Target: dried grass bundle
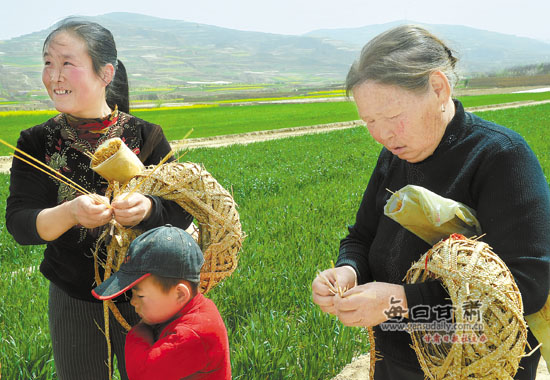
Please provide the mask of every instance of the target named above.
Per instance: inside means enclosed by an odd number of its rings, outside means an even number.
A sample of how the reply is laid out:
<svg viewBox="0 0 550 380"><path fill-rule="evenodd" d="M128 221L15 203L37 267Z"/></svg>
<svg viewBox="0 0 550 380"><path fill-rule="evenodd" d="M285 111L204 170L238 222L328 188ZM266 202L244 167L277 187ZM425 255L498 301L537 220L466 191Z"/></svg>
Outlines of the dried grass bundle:
<svg viewBox="0 0 550 380"><path fill-rule="evenodd" d="M461 235L453 234L447 239L438 243L410 268L406 276L407 283L419 283L431 277L440 280L448 292L455 310L454 317L457 327L453 332L459 337L459 341L447 343L429 343L424 339L427 331L411 331L413 346L426 377L430 379L512 379L517 371L520 360L524 353L527 333L526 324L523 318L523 308L521 296L509 269L487 244L480 241L468 239ZM472 302L478 302L482 331L478 332L484 338L477 341L463 340L463 337L471 336L472 332L458 327L472 324L469 316L464 307Z"/></svg>
<svg viewBox="0 0 550 380"><path fill-rule="evenodd" d="M101 144L93 154L92 161L92 166L94 167L105 161L116 153L120 149L122 141L118 138L113 138L108 140Z"/></svg>

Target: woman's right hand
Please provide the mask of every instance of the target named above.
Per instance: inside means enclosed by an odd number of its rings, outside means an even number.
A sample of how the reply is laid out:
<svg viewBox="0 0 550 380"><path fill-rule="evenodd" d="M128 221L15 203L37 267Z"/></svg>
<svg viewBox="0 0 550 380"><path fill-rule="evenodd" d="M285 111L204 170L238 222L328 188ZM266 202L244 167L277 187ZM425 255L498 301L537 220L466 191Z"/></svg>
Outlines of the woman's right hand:
<svg viewBox="0 0 550 380"><path fill-rule="evenodd" d="M82 195L74 199L51 208L43 209L38 215L36 221L37 232L42 239L46 241L52 241L56 239L73 227L77 225L81 225L87 228L93 228L107 224L112 219L112 209L108 207L109 203L109 198L94 195L94 198L88 195Z"/></svg>
<svg viewBox="0 0 550 380"><path fill-rule="evenodd" d="M109 203L109 199L103 196L96 195L94 195L95 199L88 195L78 196L70 202L70 213L73 219L74 223L73 225L81 225L87 228L93 228L107 224L112 219L112 208L106 207ZM101 198L103 202L100 201Z"/></svg>
<svg viewBox="0 0 550 380"><path fill-rule="evenodd" d="M320 306L321 310L331 314L336 315L336 311L334 307L334 296L335 294L333 290L339 288L349 290L357 285L357 276L355 270L350 266L345 266L328 269L320 273L314 280L312 284L313 302Z"/></svg>

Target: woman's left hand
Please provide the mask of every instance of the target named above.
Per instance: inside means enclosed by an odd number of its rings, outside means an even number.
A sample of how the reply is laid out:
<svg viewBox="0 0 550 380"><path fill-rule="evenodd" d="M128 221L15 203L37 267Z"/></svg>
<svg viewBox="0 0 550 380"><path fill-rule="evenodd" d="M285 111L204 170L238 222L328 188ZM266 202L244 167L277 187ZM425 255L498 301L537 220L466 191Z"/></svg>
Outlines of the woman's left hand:
<svg viewBox="0 0 550 380"><path fill-rule="evenodd" d="M125 199L127 193L123 193L116 198L111 203L116 221L125 226L134 226L145 220L150 216L152 209L152 201L147 197L138 193L133 193Z"/></svg>
<svg viewBox="0 0 550 380"><path fill-rule="evenodd" d="M407 302L403 285L380 282L372 282L363 285L357 286L344 293L342 298L338 295L334 295L334 306L337 316L344 325L351 326L372 327L384 322L392 317L391 312L396 311L403 310L407 311ZM408 317L408 312L404 312L399 316Z"/></svg>

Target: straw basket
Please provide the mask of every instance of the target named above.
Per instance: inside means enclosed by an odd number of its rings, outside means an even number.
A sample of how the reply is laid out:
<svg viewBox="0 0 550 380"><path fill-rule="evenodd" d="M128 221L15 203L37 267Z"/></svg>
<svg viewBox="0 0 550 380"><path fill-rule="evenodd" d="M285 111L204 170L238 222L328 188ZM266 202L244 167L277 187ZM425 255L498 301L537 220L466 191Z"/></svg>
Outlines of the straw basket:
<svg viewBox="0 0 550 380"><path fill-rule="evenodd" d="M230 193L221 186L209 173L196 163L187 162L185 163L171 163L163 165L151 175L152 167L147 169L129 182L127 186L121 189L122 192L131 191L143 178L147 178L140 188L139 192L150 195L159 196L165 199L174 201L198 220L199 230L199 244L203 252L205 261L201 271L201 279L200 288L201 292L206 293L236 269L238 259L237 255L242 245L243 236L237 206Z"/></svg>
<svg viewBox="0 0 550 380"><path fill-rule="evenodd" d="M407 283L415 283L422 282L429 278L440 280L450 295L454 311L455 328L450 332L451 337L449 342L431 339L441 333L448 336L449 332L419 331L410 330L413 346L426 377L430 379L512 379L516 372L526 344L527 329L523 317L523 308L521 296L509 269L487 244L480 241L468 239L461 235L453 234L447 239L438 243L410 268L406 276ZM467 305L477 305L476 313L481 330L472 332L469 328L475 319Z"/></svg>
<svg viewBox="0 0 550 380"><path fill-rule="evenodd" d="M200 292L206 293L235 270L238 260L237 255L242 245L243 238L237 206L232 197L212 176L198 164L188 162L163 164L154 171L154 167L148 167L143 172L136 176L120 189L113 189L113 195L130 192L140 183L139 193L156 196L174 201L186 211L195 217L199 226L199 235L198 242L204 255L204 264L201 271ZM120 267L130 243L140 233L132 229L118 228L107 246L108 260L112 260L112 266L115 271Z"/></svg>

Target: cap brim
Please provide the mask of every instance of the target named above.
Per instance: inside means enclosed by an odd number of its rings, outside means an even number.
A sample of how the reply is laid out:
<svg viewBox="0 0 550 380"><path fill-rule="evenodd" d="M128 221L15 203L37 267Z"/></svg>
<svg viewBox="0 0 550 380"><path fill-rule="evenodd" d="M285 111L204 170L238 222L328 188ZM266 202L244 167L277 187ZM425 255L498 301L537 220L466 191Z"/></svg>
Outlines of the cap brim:
<svg viewBox="0 0 550 380"><path fill-rule="evenodd" d="M118 271L98 286L91 291L94 297L100 300L108 300L117 297L130 289L145 278L151 275L151 273L141 274L130 274Z"/></svg>

